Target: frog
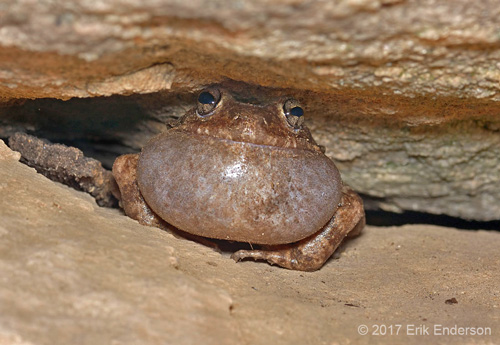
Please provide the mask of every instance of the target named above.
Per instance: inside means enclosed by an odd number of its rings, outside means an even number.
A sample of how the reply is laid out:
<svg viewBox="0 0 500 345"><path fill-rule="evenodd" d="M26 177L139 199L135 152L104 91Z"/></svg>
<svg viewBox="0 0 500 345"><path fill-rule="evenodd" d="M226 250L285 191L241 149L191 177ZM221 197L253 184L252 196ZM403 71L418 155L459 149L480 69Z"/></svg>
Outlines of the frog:
<svg viewBox="0 0 500 345"><path fill-rule="evenodd" d="M343 183L339 170L331 159L325 155L324 147L317 144L305 123L305 110L295 98L278 96L260 101L220 85L212 85L201 90L195 105L182 116L175 125L150 139L139 153L121 155L114 162L112 172L118 186L117 196L125 214L142 224L177 231L192 239L223 240L250 244L250 249L241 249L230 255L236 262L251 259L297 271L315 271L322 267L346 237L358 236L366 224L362 198L351 188Z"/></svg>

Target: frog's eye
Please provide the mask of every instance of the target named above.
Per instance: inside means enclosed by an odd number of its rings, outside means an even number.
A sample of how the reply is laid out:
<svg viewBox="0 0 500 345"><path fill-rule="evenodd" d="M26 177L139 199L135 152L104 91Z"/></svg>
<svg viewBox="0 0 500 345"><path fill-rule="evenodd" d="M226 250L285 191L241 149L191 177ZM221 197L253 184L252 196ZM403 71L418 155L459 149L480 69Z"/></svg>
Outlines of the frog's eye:
<svg viewBox="0 0 500 345"><path fill-rule="evenodd" d="M200 93L198 97L197 114L200 116L205 116L210 114L216 107L220 100L221 96L219 89L210 89L204 91Z"/></svg>
<svg viewBox="0 0 500 345"><path fill-rule="evenodd" d="M293 99L290 99L284 102L283 111L289 125L295 129L300 129L304 121L303 114L304 116L304 110L302 109L297 101Z"/></svg>

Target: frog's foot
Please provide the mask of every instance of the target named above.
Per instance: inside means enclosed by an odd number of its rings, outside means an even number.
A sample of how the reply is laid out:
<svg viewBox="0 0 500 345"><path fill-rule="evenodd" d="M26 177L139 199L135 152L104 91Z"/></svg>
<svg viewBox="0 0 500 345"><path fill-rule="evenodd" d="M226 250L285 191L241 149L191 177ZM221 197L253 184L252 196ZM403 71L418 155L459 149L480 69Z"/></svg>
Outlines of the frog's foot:
<svg viewBox="0 0 500 345"><path fill-rule="evenodd" d="M252 258L256 260L264 260L270 263L289 269L305 271L314 271L320 268L333 253L337 248L346 236L357 236L365 226L365 215L361 198L351 189L347 186L343 186L343 194L340 205L335 215L318 233L314 234L309 237L298 242L286 245L267 246L264 250L241 250L236 252L231 256L236 262L246 258Z"/></svg>

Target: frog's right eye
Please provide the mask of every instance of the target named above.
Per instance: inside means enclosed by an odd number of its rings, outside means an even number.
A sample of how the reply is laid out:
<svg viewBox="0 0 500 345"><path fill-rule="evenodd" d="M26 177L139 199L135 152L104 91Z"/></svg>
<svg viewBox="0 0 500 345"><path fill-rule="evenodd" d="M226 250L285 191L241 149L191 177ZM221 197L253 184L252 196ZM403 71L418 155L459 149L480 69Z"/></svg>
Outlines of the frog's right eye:
<svg viewBox="0 0 500 345"><path fill-rule="evenodd" d="M301 129L304 121L303 114L304 116L304 110L300 106L298 102L294 99L288 99L283 106L283 112L290 127L291 127L295 130Z"/></svg>
<svg viewBox="0 0 500 345"><path fill-rule="evenodd" d="M211 114L219 103L221 96L221 92L217 89L210 89L203 91L199 94L198 98L197 113L200 116L206 116Z"/></svg>

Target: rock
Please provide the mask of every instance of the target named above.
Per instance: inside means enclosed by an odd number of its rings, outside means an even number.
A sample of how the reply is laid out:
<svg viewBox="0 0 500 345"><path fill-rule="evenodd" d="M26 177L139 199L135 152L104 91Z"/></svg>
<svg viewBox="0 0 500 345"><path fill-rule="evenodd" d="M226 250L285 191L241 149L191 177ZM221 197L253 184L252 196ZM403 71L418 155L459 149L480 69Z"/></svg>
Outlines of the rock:
<svg viewBox="0 0 500 345"><path fill-rule="evenodd" d="M22 158L22 162L34 168L40 173L52 180L86 192L93 196L98 204L101 206L113 207L118 205L116 198L113 195L113 191L118 191L118 187L113 178L111 171L104 169L99 161L84 156L82 152L76 148L58 144L53 144L49 142L21 132L18 132L9 138L9 144L10 148L20 153Z"/></svg>
<svg viewBox="0 0 500 345"><path fill-rule="evenodd" d="M295 343L420 344L424 338L427 343L453 344L462 343L489 344L497 342L500 316L500 268L500 233L480 231L473 232L419 225L390 228L368 227L363 235L347 243L336 259L332 259L319 271L312 273L297 272L254 262L234 263L227 253L219 253L198 243L176 238L161 230L142 226L115 210L98 207L90 196L49 180L18 161L19 156L0 142L0 344L54 344L65 343L88 344L112 343L185 344L199 343L214 344ZM411 336L417 326L429 327L432 332L448 327L470 327L490 331L492 335ZM360 335L361 325L366 325L371 335L377 325L402 325L397 336Z"/></svg>
<svg viewBox="0 0 500 345"><path fill-rule="evenodd" d="M406 210L449 215L460 218L487 221L500 220L500 176L498 167L500 163L500 136L480 125L465 121L461 123L453 122L441 126L396 128L390 125L381 125L368 131L362 126L339 121L334 124L323 118L312 125L319 142L327 147L327 153L337 164L346 182L365 195L367 208L379 208L394 212L401 212Z"/></svg>
<svg viewBox="0 0 500 345"><path fill-rule="evenodd" d="M235 80L247 85L258 85L270 93L295 96L304 103L315 135L331 157L337 161L347 182L366 196L370 207L400 212L410 210L485 221L500 219L499 129L498 104L500 97L499 3L495 1L429 0L417 2L398 0L355 0L304 3L272 0L219 1L195 0L187 2L148 0L136 4L125 0L114 0L104 3L59 0L43 2L6 0L0 6L0 136L33 128L37 135L51 139L68 136L100 155L108 165L117 154L137 151L150 136L164 128L159 121L183 112L190 94L210 83ZM54 101L73 97L95 97L90 100L75 100L65 103ZM97 96L132 95L128 98L112 97L100 100ZM85 114L82 107L92 107L94 114ZM58 118L66 126L54 126ZM109 114L105 104L115 107ZM51 98L29 102L34 98ZM103 116L113 122L101 121Z"/></svg>
<svg viewBox="0 0 500 345"><path fill-rule="evenodd" d="M109 79L142 71L152 77L147 83L134 82L134 92L150 92L168 87L161 78L156 78L158 65L167 64L163 73L169 81L191 87L200 80L221 80L222 76L255 84L311 90L333 90L351 89L388 95L465 97L498 100L500 74L498 45L499 5L495 0L483 2L432 0L417 3L399 0L354 1L301 3L270 0L232 2L224 1L195 0L188 2L148 0L136 4L125 0L115 0L102 3L59 0L33 3L8 0L3 2L0 37L2 74L0 80L2 97L49 97L64 98L111 94L126 94L132 90L126 85L109 84Z"/></svg>
<svg viewBox="0 0 500 345"><path fill-rule="evenodd" d="M41 344L68 343L88 344L107 343L185 343L188 338L190 342L207 343L228 343L239 337L236 325L230 314L233 302L227 292L183 273L174 248L164 239L172 236L152 228L142 228L116 211L98 207L91 197L50 181L30 168L17 162L8 148L1 141L0 156L0 187L2 195L0 237L0 267L2 279L0 285L0 344L20 343ZM118 230L114 234L110 227Z"/></svg>

